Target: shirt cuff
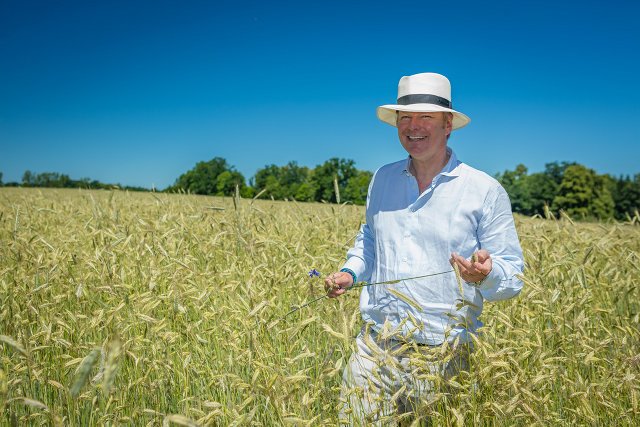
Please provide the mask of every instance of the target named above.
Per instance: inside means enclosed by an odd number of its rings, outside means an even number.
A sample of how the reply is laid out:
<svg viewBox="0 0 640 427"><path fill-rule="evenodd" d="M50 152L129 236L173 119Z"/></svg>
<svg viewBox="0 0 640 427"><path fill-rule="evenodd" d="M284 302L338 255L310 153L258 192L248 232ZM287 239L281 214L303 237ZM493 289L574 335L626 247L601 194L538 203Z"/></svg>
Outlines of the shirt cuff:
<svg viewBox="0 0 640 427"><path fill-rule="evenodd" d="M494 289L498 287L502 279L503 275L501 271L500 267L494 264L492 269L489 273L480 283L476 285L479 290L489 290Z"/></svg>
<svg viewBox="0 0 640 427"><path fill-rule="evenodd" d="M352 285L357 283L357 277L356 275L351 269L347 268L343 268L339 271L349 273L352 277L353 281Z"/></svg>
<svg viewBox="0 0 640 427"><path fill-rule="evenodd" d="M350 257L344 264L342 270L347 269L351 271L355 275L354 282L355 284L355 280L359 277L362 279L367 280L363 275L365 271L365 267L364 263L360 258L356 257Z"/></svg>

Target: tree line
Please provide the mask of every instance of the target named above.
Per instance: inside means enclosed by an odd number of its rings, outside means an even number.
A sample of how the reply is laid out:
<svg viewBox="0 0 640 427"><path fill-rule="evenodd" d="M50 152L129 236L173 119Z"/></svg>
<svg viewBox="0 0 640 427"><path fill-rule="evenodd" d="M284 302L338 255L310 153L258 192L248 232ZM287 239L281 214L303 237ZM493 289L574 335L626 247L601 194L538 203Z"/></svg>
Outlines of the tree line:
<svg viewBox="0 0 640 427"><path fill-rule="evenodd" d="M369 182L372 176L372 172L357 169L353 160L337 158L330 159L312 169L292 161L283 166L272 164L258 170L252 179L247 184L243 175L227 162L224 158L217 157L207 162L198 162L194 168L181 175L174 184L165 190L171 192L186 192L220 196L234 194L237 188L243 198L253 197L265 199L326 202L337 203L348 202L361 205L365 203Z"/></svg>
<svg viewBox="0 0 640 427"><path fill-rule="evenodd" d="M233 196L237 190L241 197L281 200L292 200L308 202L351 203L361 205L365 203L371 172L357 169L353 160L338 158L332 158L313 168L298 165L294 160L282 166L272 164L258 170L248 183L243 175L223 158L216 157L208 161L198 162L195 166L178 177L173 184L161 191L221 196ZM519 163L514 170L508 170L495 176L509 194L514 212L529 216L539 215L545 217L552 215L558 216L562 210L575 219L628 220L636 216L640 206L640 175L615 177L607 174L600 174L580 164L567 162L545 164L545 171L529 174L526 166ZM74 181L68 175L50 172L37 174L26 170L20 183L8 183L3 185L9 186L105 189L117 188L136 191L150 191L146 188L106 184L86 178ZM2 173L0 173L0 185L2 185Z"/></svg>
<svg viewBox="0 0 640 427"><path fill-rule="evenodd" d="M551 214L557 216L562 211L566 212L571 218L605 220L613 219L620 220L629 220L637 216L640 208L640 174L621 176L616 178L608 174L598 174L593 170L577 163L563 162L546 163L544 172L528 174L527 166L520 164L512 171L508 170L496 176L506 190L510 197L513 211L527 216L540 215L545 217Z"/></svg>
<svg viewBox="0 0 640 427"><path fill-rule="evenodd" d="M0 186L11 187L38 187L61 188L107 189L120 189L134 191L150 191L147 188L135 186L122 186L119 184L110 184L104 183L88 178L82 178L78 180L71 179L68 175L55 172L34 173L29 170L24 172L21 182L13 182L3 183L2 179L3 175L0 171Z"/></svg>
<svg viewBox="0 0 640 427"><path fill-rule="evenodd" d="M234 195L237 188L242 197L281 200L311 201L335 203L348 202L361 205L365 203L369 182L372 176L372 172L357 169L353 160L337 158L332 158L313 168L298 165L294 160L283 166L268 165L261 169L247 182L244 176L223 158L216 157L210 160L198 162L195 166L178 177L172 185L162 190L164 192L180 192L203 195L226 196ZM150 191L146 188L108 184L86 178L74 180L67 175L53 172L36 173L26 170L20 182L11 182L3 185L8 186L68 188L103 189L119 189L139 191ZM2 186L2 175L0 171L0 186Z"/></svg>

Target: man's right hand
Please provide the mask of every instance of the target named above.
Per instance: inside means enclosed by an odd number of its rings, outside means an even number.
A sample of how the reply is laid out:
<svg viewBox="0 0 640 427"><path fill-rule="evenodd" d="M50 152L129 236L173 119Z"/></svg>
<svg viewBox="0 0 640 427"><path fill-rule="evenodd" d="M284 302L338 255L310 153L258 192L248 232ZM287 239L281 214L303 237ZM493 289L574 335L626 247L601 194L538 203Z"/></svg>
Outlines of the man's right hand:
<svg viewBox="0 0 640 427"><path fill-rule="evenodd" d="M325 284L325 289L327 292L327 296L331 298L335 298L345 293L349 287L353 286L353 278L350 273L344 272L335 272L324 278Z"/></svg>

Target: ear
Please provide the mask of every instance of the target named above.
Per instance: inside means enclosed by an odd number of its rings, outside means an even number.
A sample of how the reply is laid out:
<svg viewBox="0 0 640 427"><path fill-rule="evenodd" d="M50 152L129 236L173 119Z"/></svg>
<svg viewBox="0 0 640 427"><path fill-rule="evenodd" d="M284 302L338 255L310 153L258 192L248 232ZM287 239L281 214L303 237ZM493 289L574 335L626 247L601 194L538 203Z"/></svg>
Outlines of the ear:
<svg viewBox="0 0 640 427"><path fill-rule="evenodd" d="M446 132L447 136L451 135L452 129L453 113L446 113L445 115L446 121L444 125Z"/></svg>

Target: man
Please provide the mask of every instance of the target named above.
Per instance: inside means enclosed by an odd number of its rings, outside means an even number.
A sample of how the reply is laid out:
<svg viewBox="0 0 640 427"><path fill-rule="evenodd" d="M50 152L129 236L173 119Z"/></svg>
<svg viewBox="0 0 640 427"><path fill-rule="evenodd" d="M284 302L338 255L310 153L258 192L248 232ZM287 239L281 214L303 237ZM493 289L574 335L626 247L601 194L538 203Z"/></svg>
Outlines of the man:
<svg viewBox="0 0 640 427"><path fill-rule="evenodd" d="M344 373L342 400L346 403L340 418L358 424L382 423L390 417L413 411L433 390L435 382L424 380L435 375L447 379L468 367L467 358L472 336L481 324L479 320L484 300L493 301L515 297L524 285L517 276L523 269L523 258L507 194L495 179L459 161L447 144L451 132L468 124L471 119L451 107L451 84L446 77L432 72L402 77L399 83L397 104L378 107L377 113L379 120L397 127L400 142L409 155L407 159L386 165L377 170L370 183L366 211L366 219L341 271L328 276L324 281L330 297L338 297L357 281L373 283L390 282L364 287L360 299L360 309L365 325L356 339L356 348ZM420 355L443 345L453 350L437 352L447 357L421 365L426 374L419 375Z"/></svg>

